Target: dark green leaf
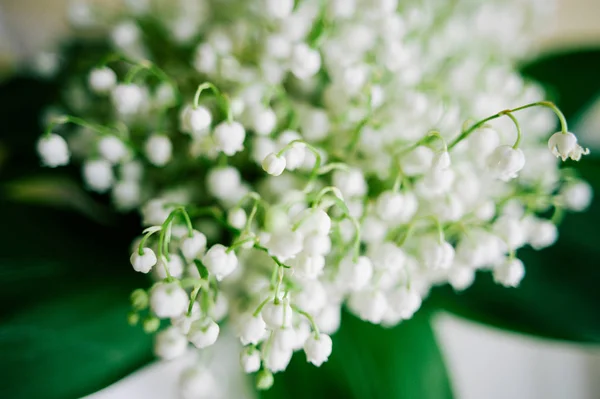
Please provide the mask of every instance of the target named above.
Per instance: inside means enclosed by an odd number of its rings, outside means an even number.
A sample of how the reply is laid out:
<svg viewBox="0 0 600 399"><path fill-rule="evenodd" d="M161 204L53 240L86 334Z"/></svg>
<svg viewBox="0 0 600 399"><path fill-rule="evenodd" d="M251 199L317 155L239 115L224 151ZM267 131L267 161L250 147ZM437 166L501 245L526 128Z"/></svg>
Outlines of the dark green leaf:
<svg viewBox="0 0 600 399"><path fill-rule="evenodd" d="M274 387L269 391L261 393L260 398L313 399L328 398L362 399L401 399L405 398L434 399L453 398L448 377L429 322L430 314L426 309L422 309L414 318L390 329L366 323L345 312L341 328L333 337L333 352L328 362L317 368L306 362L304 352L297 352L285 373L276 375Z"/></svg>

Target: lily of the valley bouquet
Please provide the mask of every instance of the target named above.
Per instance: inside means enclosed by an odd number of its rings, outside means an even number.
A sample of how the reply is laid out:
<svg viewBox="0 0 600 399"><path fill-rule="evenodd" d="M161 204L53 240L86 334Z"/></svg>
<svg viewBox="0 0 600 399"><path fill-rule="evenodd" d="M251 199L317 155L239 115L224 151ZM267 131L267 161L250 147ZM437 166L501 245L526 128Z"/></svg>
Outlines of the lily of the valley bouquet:
<svg viewBox="0 0 600 399"><path fill-rule="evenodd" d="M579 145L558 108L544 99L543 89L517 74L514 65L529 49L527 34L546 2L507 1L287 0L183 0L166 3L130 0L126 11L111 13L79 4L70 9L73 22L82 30L109 29L112 49L99 58L85 76L71 76L61 113L52 115L37 147L43 163L51 168L81 162L83 182L92 191L109 194L116 210L141 213L140 237L132 243L130 261L133 271L152 275L153 285L133 291L130 321L155 334L155 352L161 359L176 359L192 346L201 350L216 343L225 324L234 329L243 347L239 356L244 371L256 374L257 387L268 390L276 373L285 370L294 351L304 351L307 361L320 367L334 350L330 336L339 328L342 307L368 322L391 327L414 316L433 285L450 284L456 291L470 287L477 270L489 270L498 284L515 288L525 276L525 267L515 252L526 244L541 250L557 240L557 224L565 210L581 211L590 203L591 189L568 169L560 169L559 161L578 160L589 151ZM210 370L197 366L186 371L180 380L185 398L212 397L215 386Z"/></svg>

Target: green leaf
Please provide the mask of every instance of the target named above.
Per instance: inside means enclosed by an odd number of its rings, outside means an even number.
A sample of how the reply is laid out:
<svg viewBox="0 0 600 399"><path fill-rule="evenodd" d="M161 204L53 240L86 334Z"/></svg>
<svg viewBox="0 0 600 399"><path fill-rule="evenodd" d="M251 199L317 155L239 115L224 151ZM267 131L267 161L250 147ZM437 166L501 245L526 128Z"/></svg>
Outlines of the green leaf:
<svg viewBox="0 0 600 399"><path fill-rule="evenodd" d="M432 300L435 304L463 316L498 327L549 338L581 342L600 343L600 316L598 312L600 293L598 286L600 279L598 229L600 225L600 198L596 197L587 213L568 214L560 228L559 240L553 247L538 251L527 249L520 250L517 255L524 261L527 273L519 288L505 288L494 283L489 272L481 273L472 287L463 293L456 293L447 287L435 289ZM600 159L587 157L576 166L583 178L592 184L596 193L600 192Z"/></svg>
<svg viewBox="0 0 600 399"><path fill-rule="evenodd" d="M328 362L317 368L307 362L302 351L295 354L286 372L275 376L275 383L272 389L260 394L260 398L269 399L274 398L305 399L335 398L356 399L399 399L406 398L435 399L452 398L449 380L430 323L430 314L427 309L423 309L410 320L390 329L366 323L347 313L343 314L341 328L333 337L333 352Z"/></svg>

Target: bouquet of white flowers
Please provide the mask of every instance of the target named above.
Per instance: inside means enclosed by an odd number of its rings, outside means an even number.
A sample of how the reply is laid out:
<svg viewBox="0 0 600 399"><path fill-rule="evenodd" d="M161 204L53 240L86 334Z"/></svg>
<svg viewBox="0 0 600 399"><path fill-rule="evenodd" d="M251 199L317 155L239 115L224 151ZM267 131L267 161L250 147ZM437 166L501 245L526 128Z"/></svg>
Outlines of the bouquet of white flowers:
<svg viewBox="0 0 600 399"><path fill-rule="evenodd" d="M184 354L190 344L200 349L214 345L225 322L234 328L244 346L239 357L244 371L257 374L256 386L268 390L276 373L285 370L295 350L304 350L308 362L320 367L332 353L331 335L339 329L342 306L365 321L390 327L414 316L432 286L448 283L457 291L472 285L476 270L489 270L498 284L516 288L526 273L515 252L527 244L538 250L554 243L563 210L583 211L592 199L590 186L559 165L558 158L578 160L589 151L579 145L558 107L545 100L541 87L520 77L514 66L529 49L526 32L546 5L542 2L494 1L296 0L182 0L169 4L129 1L129 9L111 15L80 5L71 9L73 19L84 31L109 26L113 49L95 63L85 81L74 75L63 106L73 113L51 117L37 148L44 164L52 168L81 161L84 183L91 191L110 194L116 210L140 210L144 231L132 245L130 262L136 272L153 274L152 288L133 291L130 322L156 334L155 354L169 360ZM212 397L210 370L193 369L182 376L181 387L184 398ZM170 326L159 330L162 318L170 320ZM551 131L558 119L560 132Z"/></svg>

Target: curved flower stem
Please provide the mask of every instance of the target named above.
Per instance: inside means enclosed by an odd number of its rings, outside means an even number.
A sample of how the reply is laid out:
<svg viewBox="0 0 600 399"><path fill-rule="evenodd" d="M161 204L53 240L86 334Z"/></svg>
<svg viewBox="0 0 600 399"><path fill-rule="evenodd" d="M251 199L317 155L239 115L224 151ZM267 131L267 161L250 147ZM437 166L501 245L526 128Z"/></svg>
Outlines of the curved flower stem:
<svg viewBox="0 0 600 399"><path fill-rule="evenodd" d="M140 242L139 246L138 247L138 252L141 257L144 254L143 249L145 246L146 241L154 234L160 231L161 230L161 226L153 226L144 230L144 236Z"/></svg>
<svg viewBox="0 0 600 399"><path fill-rule="evenodd" d="M307 184L303 192L308 192L312 188L312 184L314 180L318 177L320 168L321 168L322 158L321 153L313 146L309 144L303 140L293 140L275 154L280 157L287 151L293 147L297 145L302 145L314 154L316 159Z"/></svg>
<svg viewBox="0 0 600 399"><path fill-rule="evenodd" d="M194 97L193 104L193 108L196 109L199 107L199 100L201 95L203 91L208 90L212 91L213 94L221 104L221 106L227 117L227 120L230 124L233 120L233 113L230 102L228 96L221 92L213 83L209 82L204 82L198 86Z"/></svg>
<svg viewBox="0 0 600 399"><path fill-rule="evenodd" d="M313 330L315 334L315 338L318 340L320 336L319 328L318 327L312 315L311 315L307 312L301 309L297 306L296 305L292 305L292 309L297 313L307 318L310 323Z"/></svg>
<svg viewBox="0 0 600 399"><path fill-rule="evenodd" d="M75 116L69 115L62 115L51 120L47 127L44 135L49 136L57 125L61 125L65 124L70 123L87 128L96 132L102 135L114 135L118 130L113 131L113 130L102 125L89 122L81 118Z"/></svg>
<svg viewBox="0 0 600 399"><path fill-rule="evenodd" d="M461 133L454 141L449 144L448 148L449 150L456 146L460 142L465 139L474 131L481 127L486 123L505 115L509 115L512 113L522 110L538 106L550 108L558 117L561 125L561 132L565 134L568 133L568 126L565 117L554 103L547 101L541 101L539 102L535 102L511 109L504 110L475 123Z"/></svg>

